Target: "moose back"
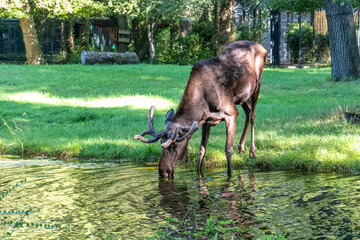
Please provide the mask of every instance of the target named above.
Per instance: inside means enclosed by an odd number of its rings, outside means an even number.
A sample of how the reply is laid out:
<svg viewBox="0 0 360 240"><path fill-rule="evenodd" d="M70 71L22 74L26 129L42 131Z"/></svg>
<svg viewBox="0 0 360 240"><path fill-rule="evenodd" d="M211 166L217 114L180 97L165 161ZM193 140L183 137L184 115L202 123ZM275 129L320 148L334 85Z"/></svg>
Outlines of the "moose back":
<svg viewBox="0 0 360 240"><path fill-rule="evenodd" d="M222 121L226 122L226 136L225 153L227 160L227 167L229 176L231 176L231 158L236 127L236 120L239 114L236 105L240 105L243 109L245 114L245 125L238 146L239 152L244 152L244 146L249 126L251 127L251 142L249 154L250 159L256 156L256 149L254 143L254 128L256 103L258 99L262 74L267 51L263 46L257 43L248 41L238 41L232 43L222 52L216 57L198 62L193 66L184 94L175 114L173 109L168 111L165 117L165 126L163 131L158 132L154 131L153 122L154 105L150 108L148 116L148 129L133 137L135 140L139 140L145 143L153 143L161 139L162 152L159 163L159 175L163 177L170 177L174 175L174 170L176 162L182 158L187 158L187 148L189 139L197 129L202 128L202 136L197 167L198 174L201 176L201 167L210 133L210 129ZM152 135L150 139L143 137L146 135Z"/></svg>

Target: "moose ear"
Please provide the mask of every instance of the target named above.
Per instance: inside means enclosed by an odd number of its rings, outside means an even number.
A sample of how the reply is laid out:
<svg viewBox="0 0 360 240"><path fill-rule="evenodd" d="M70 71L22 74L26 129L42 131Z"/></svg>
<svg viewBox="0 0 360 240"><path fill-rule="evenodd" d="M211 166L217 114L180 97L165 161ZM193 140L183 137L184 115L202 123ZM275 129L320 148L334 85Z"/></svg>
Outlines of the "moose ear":
<svg viewBox="0 0 360 240"><path fill-rule="evenodd" d="M165 120L165 124L167 124L171 122L172 122L172 121L174 117L175 113L173 109L171 109L166 113Z"/></svg>

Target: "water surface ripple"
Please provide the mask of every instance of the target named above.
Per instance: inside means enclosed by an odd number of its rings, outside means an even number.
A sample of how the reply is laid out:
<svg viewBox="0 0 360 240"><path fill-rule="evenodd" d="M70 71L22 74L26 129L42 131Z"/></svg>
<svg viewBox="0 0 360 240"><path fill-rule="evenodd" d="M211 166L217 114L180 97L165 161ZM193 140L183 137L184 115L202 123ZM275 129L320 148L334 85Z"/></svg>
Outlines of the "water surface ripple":
<svg viewBox="0 0 360 240"><path fill-rule="evenodd" d="M252 224L257 227L266 225L267 232L284 235L288 239L360 239L360 177L355 175L321 174L276 171L268 172L237 170L233 172L233 177L228 179L224 169L206 170L203 181L197 181L195 173L182 167L177 167L175 179L165 181L158 178L156 165L147 165L107 163L83 163L41 160L11 160L1 159L0 164L0 192L2 196L0 203L0 238L9 235L15 239L85 239L89 238L110 239L135 239L154 236L157 227L166 226L166 217L186 218L190 211L208 215L221 213L232 219L240 226L248 226Z"/></svg>

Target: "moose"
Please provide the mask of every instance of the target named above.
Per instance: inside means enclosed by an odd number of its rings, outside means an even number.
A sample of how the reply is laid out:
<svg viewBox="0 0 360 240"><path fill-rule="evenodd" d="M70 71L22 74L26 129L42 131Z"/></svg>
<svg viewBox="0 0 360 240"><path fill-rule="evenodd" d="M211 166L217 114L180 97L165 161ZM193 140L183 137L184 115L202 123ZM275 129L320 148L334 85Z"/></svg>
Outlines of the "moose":
<svg viewBox="0 0 360 240"><path fill-rule="evenodd" d="M245 114L245 125L238 146L239 152L245 152L244 146L250 123L251 125L251 142L249 154L249 158L254 158L256 154L256 150L254 142L254 136L255 110L259 94L261 79L267 50L261 45L257 43L249 41L236 41L227 46L227 48L216 57L198 62L193 66L189 79L182 98L176 112L172 109L167 112L165 118L165 130L158 132L154 130L153 123L154 105L150 108L148 116L148 129L133 137L135 140L139 140L145 143L153 143L161 139L162 152L159 162L158 169L160 177L173 177L175 165L179 159L187 158L187 149L189 140L196 130L202 125L202 136L198 159L197 168L199 176L202 176L201 171L202 161L206 152L206 148L210 133L210 128L223 121L226 123L226 138L225 153L227 160L227 167L228 175L231 176L231 159L236 127L236 120L239 114L236 105L241 105ZM154 138L147 139L143 136L150 135Z"/></svg>

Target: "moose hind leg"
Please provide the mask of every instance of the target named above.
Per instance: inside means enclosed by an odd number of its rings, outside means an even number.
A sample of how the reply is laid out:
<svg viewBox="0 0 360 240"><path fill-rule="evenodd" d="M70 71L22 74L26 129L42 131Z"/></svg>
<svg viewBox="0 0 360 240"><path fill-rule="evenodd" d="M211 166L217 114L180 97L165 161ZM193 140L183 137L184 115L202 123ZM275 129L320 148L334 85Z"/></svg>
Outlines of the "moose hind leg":
<svg viewBox="0 0 360 240"><path fill-rule="evenodd" d="M204 157L206 152L206 148L210 133L210 125L205 123L205 124L202 125L202 136L201 145L199 151L199 155L197 169L198 174L200 179L202 178L201 168L202 164L202 161Z"/></svg>
<svg viewBox="0 0 360 240"><path fill-rule="evenodd" d="M238 147L239 153L241 153L245 152L245 142L247 135L249 127L250 119L250 113L251 111L247 102L241 105L244 111L245 115L245 123L241 138L239 142Z"/></svg>

